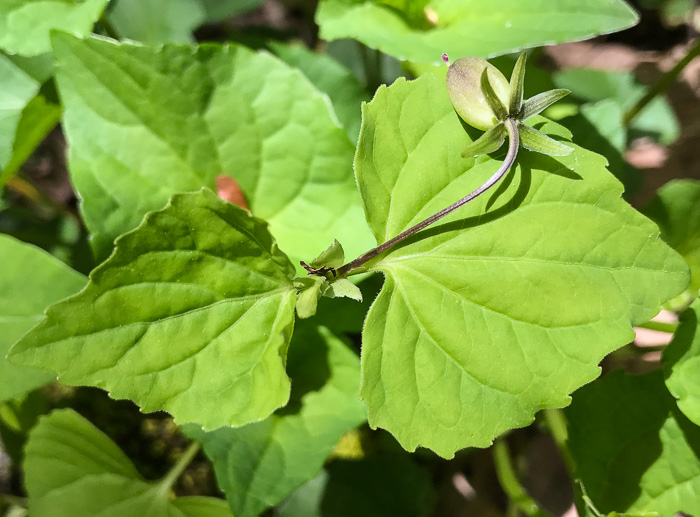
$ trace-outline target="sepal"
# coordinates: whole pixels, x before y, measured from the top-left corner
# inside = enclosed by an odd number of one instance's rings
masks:
[[[501,148],[505,140],[507,132],[503,123],[499,123],[485,132],[476,140],[466,147],[462,153],[462,157],[473,157],[494,152]]]
[[[563,144],[545,135],[539,131],[523,123],[518,123],[518,129],[522,146],[529,150],[553,156],[566,156],[573,152],[573,148]]]
[[[512,116],[517,116],[521,111],[523,103],[525,69],[527,54],[523,51],[518,59],[513,70],[510,80],[510,85],[509,114]]]
[[[519,119],[524,121],[531,117],[540,113],[547,108],[570,93],[570,90],[562,89],[553,89],[536,95],[524,102],[519,118]]]

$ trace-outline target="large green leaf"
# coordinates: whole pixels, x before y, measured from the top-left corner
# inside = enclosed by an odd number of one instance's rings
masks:
[[[114,8],[109,12],[109,19],[120,37],[151,43],[170,42],[194,42],[192,31],[204,22],[206,18],[206,11],[199,0],[118,0]]]
[[[147,412],[161,409],[171,412],[178,422],[197,422],[209,430],[223,425],[241,425],[264,418],[288,401],[290,384],[283,368],[294,316],[293,265],[277,248],[264,223],[243,210],[216,197],[205,189],[197,193],[176,195],[163,210],[149,214],[138,228],[119,238],[114,255],[91,273],[88,285],[81,293],[48,309],[46,318],[11,349],[12,360],[21,364],[56,371],[63,382],[73,385],[92,385],[109,390],[114,398],[131,398]]]
[[[320,91],[328,95],[332,103],[339,120],[345,129],[351,141],[356,142],[359,134],[361,122],[361,103],[370,100],[369,95],[352,72],[330,56],[316,53],[301,45],[293,45],[273,44],[271,48],[279,58],[291,66],[298,68]]]
[[[577,147],[573,154],[557,159],[521,149],[515,167],[497,187],[368,265],[386,275],[385,283],[364,324],[362,359],[362,396],[368,405],[370,425],[389,429],[408,450],[424,445],[447,457],[465,446],[486,446],[504,430],[529,424],[539,408],[567,406],[569,393],[600,375],[597,363],[608,353],[633,339],[632,325],[648,320],[658,312],[660,304],[684,289],[689,279],[685,261],[658,238],[658,228],[621,199],[622,186],[606,169],[603,157]],[[398,80],[393,86],[380,88],[372,102],[364,106],[362,128],[355,166],[369,224],[380,244],[472,191],[492,175],[501,162],[488,158],[461,158],[460,153],[470,141],[450,103],[444,83],[429,73],[413,82]],[[568,136],[563,127],[532,118],[539,130],[559,138]]]
[[[114,237],[134,227],[146,211],[160,208],[171,194],[207,186],[213,188],[218,174],[234,176],[245,194],[252,212],[270,223],[270,230],[295,263],[314,257],[337,237],[350,257],[358,255],[368,249],[371,239],[364,223],[352,169],[353,146],[330,112],[327,99],[301,74],[267,53],[255,53],[242,47],[209,45],[198,47],[167,45],[157,49],[90,39],[82,40],[66,35],[57,35],[53,41],[60,68],[58,75],[59,90],[65,107],[64,125],[70,145],[70,169],[75,186],[83,198],[82,209],[98,257],[105,257],[111,250]]]
[[[86,0],[82,1],[68,0],[3,0],[0,4],[0,48],[10,52],[28,56],[42,54],[51,50],[50,33],[53,29],[59,29],[82,35],[91,33],[94,23],[98,20],[109,0]]]
[[[666,385],[671,393],[677,400],[678,407],[691,421],[700,426],[700,327],[698,321],[698,315],[700,311],[700,300],[696,300],[693,304],[681,314],[679,326],[675,333],[672,341],[664,351],[663,360],[666,373]]]
[[[633,376],[616,371],[583,388],[574,395],[572,406],[565,411],[569,424],[569,447],[577,468],[577,473],[595,507],[605,513],[614,511],[635,513],[656,512],[662,517],[673,517],[678,511],[694,515],[700,507],[700,438],[700,429],[687,420],[679,410],[665,388],[663,374],[659,371],[640,376]]]
[[[230,506],[237,517],[255,516],[279,502],[293,490],[316,475],[343,433],[361,424],[366,418],[366,408],[359,399],[359,359],[344,343],[323,327],[315,328],[307,323],[301,328],[296,330],[290,347],[288,371],[292,379],[293,391],[289,407],[263,421],[238,428],[223,428],[206,434],[188,425],[188,434],[202,443],[205,451],[213,462],[219,486],[227,495]]]
[[[29,507],[32,517],[121,517],[125,515],[156,517],[233,517],[224,500],[205,497],[193,497],[173,498],[169,491],[174,480],[167,476],[158,482],[151,483],[144,481],[128,458],[106,435],[72,410],[60,410],[42,418],[31,434],[26,448],[25,471],[25,482],[29,498]]]
[[[643,212],[660,226],[662,238],[682,255],[690,266],[692,277],[690,288],[692,297],[697,297],[700,286],[700,181],[687,179],[688,180],[674,180],[664,185],[645,208]]]
[[[5,358],[12,344],[41,320],[44,310],[50,305],[79,291],[85,284],[86,280],[84,276],[74,271],[41,249],[5,235],[0,235],[0,255],[2,259],[2,275],[0,275],[0,402],[16,397],[52,380],[56,377],[45,372],[9,363]]]
[[[502,54],[521,48],[584,39],[630,27],[639,20],[634,11],[621,0],[559,0],[555,2],[548,0],[495,0],[488,2],[481,0],[437,0],[416,2],[403,0],[321,0],[316,17],[322,39],[354,38],[371,47],[400,59],[426,63],[438,62],[442,53],[447,52],[453,59],[467,55],[488,56]]]

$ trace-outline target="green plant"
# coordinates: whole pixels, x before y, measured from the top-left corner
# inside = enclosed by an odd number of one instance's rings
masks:
[[[665,302],[684,310],[697,296],[695,232],[681,232],[679,220],[696,222],[696,182],[668,185],[642,215],[621,198],[625,187],[607,169],[607,157],[582,147],[567,127],[614,114],[602,127],[622,130],[647,107],[648,95],[626,109],[570,104],[580,118],[556,122],[540,114],[570,92],[555,83],[566,80],[534,68],[527,75],[554,83],[527,95],[525,53],[498,66],[512,69],[511,79],[482,58],[461,57],[448,66],[377,88],[370,102],[361,84],[331,58],[277,42],[258,52],[242,44],[140,44],[116,39],[131,37],[147,41],[190,41],[196,24],[230,15],[236,7],[195,0],[170,5],[162,25],[133,24],[129,13],[160,13],[164,6],[156,0],[137,5],[123,0],[103,12],[106,2],[35,2],[15,0],[0,9],[0,70],[7,69],[0,94],[13,99],[0,130],[0,180],[87,233],[97,266],[86,265],[87,279],[33,245],[0,235],[5,270],[0,282],[0,375],[0,434],[27,441],[23,460],[31,515],[257,515],[271,507],[280,515],[311,515],[309,502],[331,492],[346,465],[332,466],[316,477],[330,454],[367,456],[375,472],[391,472],[417,487],[401,515],[428,513],[433,500],[429,477],[397,449],[428,448],[447,460],[464,448],[492,446],[501,482],[514,504],[530,515],[545,514],[520,485],[502,434],[531,424],[541,409],[575,480],[579,512],[694,512],[699,506],[697,449],[696,302],[684,312],[673,343],[664,352],[665,381],[658,372],[635,378],[614,374],[581,389],[563,415],[574,391],[601,376],[600,360],[634,340],[634,325],[647,325]],[[472,23],[493,23],[491,41],[471,43],[478,54],[489,55],[626,28],[637,18],[623,1],[532,3],[536,27],[520,2],[499,0],[486,11],[483,2],[410,2],[323,0],[316,15],[323,38],[351,37],[421,68],[447,50],[461,56]],[[146,482],[114,443],[70,409],[38,418],[26,394],[54,378],[65,385],[99,387],[116,399],[131,399],[143,412],[166,411],[210,459],[229,506],[213,498],[170,498],[174,482],[199,448],[194,444],[159,482]],[[81,199],[79,212],[50,203],[16,172],[59,118],[68,141],[70,180]],[[615,452],[617,433],[644,418],[645,407],[653,417],[630,453],[601,468]],[[394,435],[378,448],[397,456],[388,468],[364,441],[369,431],[355,431],[365,421]],[[224,176],[249,211],[213,193]],[[79,234],[46,248],[81,250]],[[646,438],[658,441],[662,454],[644,449]],[[31,38],[19,37],[27,25],[37,24]],[[624,487],[612,496],[605,486]]]

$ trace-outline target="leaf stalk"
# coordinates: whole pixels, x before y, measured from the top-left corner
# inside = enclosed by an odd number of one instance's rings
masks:
[[[502,488],[511,501],[524,513],[531,517],[553,517],[549,513],[540,508],[536,502],[529,496],[517,478],[510,456],[506,442],[503,438],[499,438],[494,442],[493,449],[493,456],[496,469],[496,473]]]
[[[519,147],[519,137],[517,120],[508,117],[504,122],[509,138],[509,146],[507,154],[500,167],[489,179],[476,189],[461,199],[396,236],[341,267],[336,270],[337,276],[345,276],[372,259],[442,218],[481,195],[493,186],[510,170],[516,159]]]

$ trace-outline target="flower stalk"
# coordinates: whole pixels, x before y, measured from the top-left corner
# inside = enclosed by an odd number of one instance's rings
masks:
[[[525,70],[526,54],[522,53],[515,65],[510,82],[492,65],[481,58],[471,57],[460,58],[450,65],[448,56],[444,53],[442,58],[449,67],[447,78],[447,90],[456,112],[464,121],[472,126],[485,131],[483,135],[469,145],[462,153],[463,157],[492,153],[501,148],[507,136],[509,140],[508,152],[500,167],[489,179],[476,189],[459,200],[348,263],[336,268],[336,265],[317,260],[310,265],[300,262],[308,274],[326,277],[343,277],[360,272],[364,264],[473,200],[491,188],[508,172],[515,162],[520,146],[533,151],[556,156],[568,155],[573,149],[543,134],[524,123],[526,119],[539,113],[570,92],[566,90],[553,90],[539,94],[523,102],[523,89]]]

